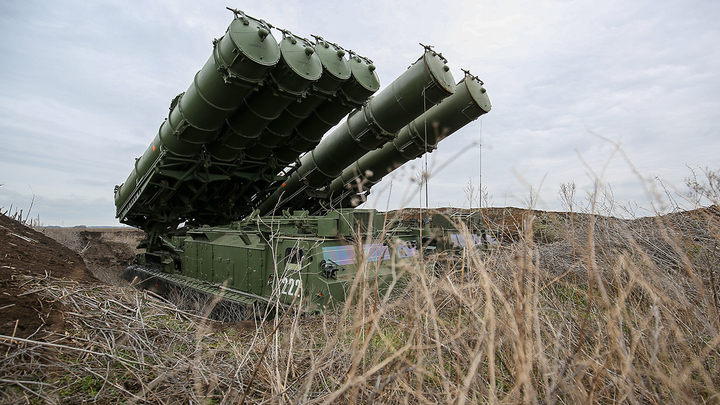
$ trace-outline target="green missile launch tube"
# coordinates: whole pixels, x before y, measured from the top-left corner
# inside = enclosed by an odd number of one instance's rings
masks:
[[[232,21],[225,36],[214,42],[215,48],[212,56],[198,73],[187,91],[172,101],[170,115],[160,129],[159,138],[167,149],[176,154],[184,156],[192,156],[200,150],[202,144],[214,137],[227,118],[238,108],[245,97],[253,91],[271,69],[278,63],[280,56],[278,45],[265,23],[242,15]]]
[[[309,86],[320,78],[322,74],[322,64],[311,43],[306,39],[295,36],[284,30],[284,39],[280,42],[281,58],[277,65],[269,74],[268,82],[261,89],[243,101],[243,105],[227,119],[227,128],[219,138],[207,145],[208,153],[215,158],[221,160],[234,160],[240,153],[244,149],[255,144],[258,138],[266,128],[270,122],[278,118],[288,105],[304,96]]]
[[[426,48],[426,52],[387,88],[383,90],[348,117],[344,125],[339,127],[320,142],[317,147],[308,153],[301,159],[299,168],[269,197],[258,206],[261,216],[281,208],[305,187],[320,188],[334,179],[350,164],[371,150],[375,149],[393,138],[395,133],[429,108],[455,92],[455,84],[445,60],[437,53]]]
[[[392,171],[406,163],[436,149],[438,143],[471,122],[490,111],[491,103],[481,80],[466,71],[466,76],[459,82],[455,93],[420,116],[402,129],[393,141],[388,143],[382,148],[370,152],[345,169],[330,185],[327,190],[330,198],[336,200],[331,206],[347,208],[351,207],[354,194],[369,190],[375,184]],[[306,209],[316,210],[315,201],[309,201]]]
[[[306,118],[324,101],[335,94],[338,88],[351,77],[350,63],[344,57],[345,51],[337,45],[321,40],[316,44],[315,49],[321,60],[323,69],[323,74],[320,80],[311,86],[312,91],[308,92],[307,97],[299,102],[290,104],[280,119],[274,121],[267,127],[274,132],[283,135],[290,135],[292,131],[300,122]]]
[[[213,53],[203,67],[196,75],[188,90],[172,100],[168,117],[161,125],[157,135],[144,154],[136,160],[135,167],[125,182],[115,190],[115,202],[118,209],[123,205],[142,178],[153,166],[163,150],[182,156],[192,156],[200,150],[203,142],[214,135],[227,117],[239,106],[242,101],[279,61],[280,52],[277,42],[271,34],[266,23],[237,12],[224,36],[213,42]]]
[[[353,110],[360,107],[365,101],[379,89],[380,84],[375,67],[370,60],[357,55],[352,55],[349,61],[351,77],[341,85],[337,92],[338,97],[326,100],[314,109],[312,113],[297,126],[294,133],[288,143],[274,149],[273,153],[280,162],[287,164],[294,162],[301,154],[310,150],[318,144],[325,133],[340,122],[340,120]]]
[[[334,44],[325,45],[321,38],[317,37],[316,51],[323,62],[324,71],[320,80],[312,85],[311,89],[329,93],[331,88],[335,89],[333,95],[327,97],[292,132],[288,137],[273,133],[270,128],[277,122],[286,118],[286,113],[297,103],[292,103],[280,117],[271,123],[259,139],[256,145],[244,151],[246,160],[235,164],[239,169],[258,173],[251,186],[249,183],[242,188],[218,192],[225,200],[234,201],[241,199],[248,201],[254,201],[258,199],[256,195],[260,189],[262,194],[269,195],[268,189],[272,184],[274,175],[291,163],[296,161],[300,155],[315,147],[324,133],[339,122],[341,118],[354,109],[361,106],[379,87],[379,80],[374,67],[369,59],[355,55],[352,51],[348,51],[351,60],[347,63],[349,77],[343,83],[338,76],[343,70],[335,72],[342,48]],[[318,125],[316,112],[323,109],[333,109],[339,111],[341,115],[336,118],[334,122]],[[311,142],[301,137],[300,128],[303,134],[313,133]],[[258,171],[258,162],[262,162],[266,165]],[[276,142],[277,146],[271,147],[265,146]]]
[[[296,102],[290,103],[280,116],[269,124],[266,130],[258,140],[257,144],[245,153],[249,156],[256,159],[263,159],[268,157],[274,148],[283,147],[299,123],[309,116],[322,102],[333,96],[341,85],[351,77],[350,65],[344,57],[346,53],[340,46],[326,41],[318,36],[315,51],[322,63],[323,72],[321,78],[311,86],[305,97]]]

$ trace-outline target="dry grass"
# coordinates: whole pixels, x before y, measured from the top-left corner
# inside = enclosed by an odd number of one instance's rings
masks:
[[[720,213],[715,208],[631,221],[587,214],[527,215],[518,230],[519,238],[488,253],[465,251],[444,261],[444,269],[439,277],[420,264],[403,268],[409,281],[390,296],[376,295],[370,266],[354,286],[356,299],[338,311],[304,319],[296,312],[281,313],[259,325],[244,323],[219,326],[203,317],[186,312],[152,294],[119,287],[97,287],[46,278],[27,279],[26,288],[65,304],[67,333],[36,342],[0,336],[2,399],[8,401],[167,403],[623,403],[720,403],[720,312],[718,286],[720,255]]]

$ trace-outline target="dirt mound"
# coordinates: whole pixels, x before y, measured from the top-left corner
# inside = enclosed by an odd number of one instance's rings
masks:
[[[60,242],[69,248],[80,253],[87,267],[94,276],[107,284],[123,286],[127,283],[120,277],[124,269],[133,262],[135,256],[138,252],[135,248],[144,237],[144,232],[133,228],[47,228],[42,230],[44,234]]]
[[[37,333],[43,326],[51,331],[60,331],[63,326],[62,309],[58,303],[45,301],[35,294],[22,290],[22,275],[52,275],[50,276],[84,282],[99,283],[86,266],[81,256],[77,253],[54,240],[0,213],[0,308],[2,315],[0,319],[0,334],[8,336],[27,337]]]
[[[129,231],[123,230],[84,230],[79,233],[79,238],[84,245],[83,251],[83,255],[89,267],[98,266],[96,267],[119,269],[120,271],[126,267],[133,261],[136,252],[131,247],[131,245],[137,245],[138,241],[145,235],[140,231],[134,229]],[[121,239],[131,240],[136,239],[132,244]]]

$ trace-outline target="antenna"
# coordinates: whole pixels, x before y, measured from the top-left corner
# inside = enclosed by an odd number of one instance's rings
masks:
[[[478,203],[479,208],[482,208],[482,195],[483,191],[482,186],[482,119],[480,119],[480,123],[479,146],[479,205]]]
[[[428,155],[427,126],[427,117],[425,117],[424,122],[424,162],[423,179],[425,187],[425,208],[429,211],[429,193],[428,189],[429,185],[428,160]],[[424,99],[424,111],[427,111],[426,104],[426,99]]]
[[[427,110],[427,99],[425,95],[425,89],[423,89],[423,114],[425,116],[423,124],[424,128],[424,167],[421,171],[420,196],[419,219],[420,239],[419,237],[420,253],[420,258],[421,262],[424,260],[423,251],[424,246],[422,241],[423,239],[423,232],[425,225],[425,217],[428,213],[423,213],[422,204],[422,186],[424,181],[425,189],[425,197],[426,208],[429,212],[429,204],[428,181],[429,177],[427,172],[428,168],[427,151],[428,153],[427,130],[427,116],[424,114]]]

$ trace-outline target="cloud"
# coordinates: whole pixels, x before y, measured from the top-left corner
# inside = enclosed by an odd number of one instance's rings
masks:
[[[720,56],[718,52],[720,3],[698,1],[580,2],[558,1],[538,2],[514,0],[502,2],[452,1],[444,3],[405,0],[397,1],[275,3],[261,2],[247,4],[247,13],[302,36],[320,35],[372,59],[385,87],[422,53],[418,42],[434,46],[446,57],[457,81],[467,68],[485,81],[494,110],[446,140],[427,158],[438,165],[453,160],[430,181],[430,206],[462,203],[467,182],[482,183],[497,204],[522,205],[530,186],[540,190],[542,209],[562,209],[556,197],[558,184],[574,181],[589,193],[598,179],[612,186],[615,198],[648,206],[655,196],[643,190],[647,180],[657,177],[680,190],[690,167],[714,165],[720,145]],[[43,200],[41,216],[67,223],[99,222],[115,223],[111,190],[128,176],[135,158],[144,152],[168,112],[169,100],[187,88],[212,51],[211,39],[222,36],[233,15],[219,1],[83,2],[70,0],[61,4],[32,1],[0,3],[0,23],[4,28],[0,49],[4,57],[0,74],[0,203],[30,201],[29,184]],[[377,186],[368,202],[384,209],[390,193],[395,207],[404,199],[417,206],[410,167]],[[482,149],[472,148],[458,158],[455,154],[482,139]]]

